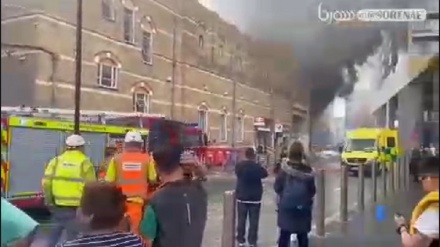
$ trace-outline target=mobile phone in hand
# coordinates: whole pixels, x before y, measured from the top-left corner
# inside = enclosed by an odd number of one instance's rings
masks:
[[[397,212],[393,215],[397,218],[403,217],[403,214],[402,214],[398,212]]]

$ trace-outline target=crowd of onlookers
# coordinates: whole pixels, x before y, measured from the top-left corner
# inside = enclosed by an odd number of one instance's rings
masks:
[[[74,220],[66,221],[58,219],[67,228],[77,230],[77,234],[57,243],[56,247],[192,247],[201,247],[207,215],[208,196],[203,183],[206,179],[203,169],[195,169],[199,172],[187,172],[200,165],[191,153],[185,152],[180,147],[164,145],[156,150],[153,154],[160,180],[160,185],[142,209],[142,217],[136,231],[127,226],[127,193],[115,183],[102,181],[86,182]],[[294,142],[281,156],[274,168],[275,180],[273,188],[277,196],[277,205],[278,247],[289,247],[294,236],[297,247],[309,247],[309,233],[312,228],[312,211],[316,190],[315,186],[314,171],[307,158],[302,143]],[[250,148],[245,151],[245,158],[235,166],[236,182],[237,217],[236,240],[239,246],[257,247],[258,242],[259,221],[263,192],[262,180],[270,174],[266,168],[257,162],[255,149]],[[417,160],[420,165],[416,176],[423,184],[429,195],[426,201],[432,202],[417,214],[413,213],[413,218],[409,223],[402,216],[396,217],[397,231],[402,237],[403,246],[426,247],[438,242],[438,223],[433,217],[438,220],[438,177],[439,167],[438,156]],[[2,198],[1,213],[1,246],[26,247],[33,246],[48,246],[43,244],[38,245],[33,241],[40,225],[26,214]],[[63,213],[56,216],[63,217]]]

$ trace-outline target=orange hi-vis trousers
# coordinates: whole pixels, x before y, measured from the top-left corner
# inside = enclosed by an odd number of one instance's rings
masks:
[[[127,201],[126,204],[127,212],[126,210],[126,215],[128,215],[130,219],[130,223],[131,231],[134,233],[139,235],[139,229],[140,223],[143,217],[143,213],[144,203],[135,202]]]

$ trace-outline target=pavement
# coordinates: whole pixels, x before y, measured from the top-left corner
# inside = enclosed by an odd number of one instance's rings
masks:
[[[400,237],[395,231],[396,227],[394,220],[394,213],[399,213],[405,216],[406,220],[410,220],[412,209],[423,196],[423,192],[420,184],[411,183],[408,190],[401,189],[392,194],[388,193],[386,197],[380,198],[376,204],[371,204],[362,212],[354,212],[347,223],[335,222],[326,226],[327,233],[324,238],[312,237],[311,244],[312,247],[334,246],[344,247],[361,246],[371,247],[396,246],[401,246]],[[386,206],[386,219],[380,222],[376,220],[376,205]]]
[[[221,243],[223,212],[223,195],[225,191],[234,189],[235,185],[235,177],[231,174],[218,173],[211,175],[206,183],[206,188],[209,194],[208,217],[203,244],[204,247],[220,247]],[[312,165],[317,169],[325,169],[325,201],[326,205],[325,210],[325,219],[326,225],[334,227],[329,231],[333,233],[327,237],[330,239],[338,239],[342,233],[335,230],[335,225],[339,219],[340,189],[340,166],[339,162],[332,160],[321,160]],[[271,247],[276,245],[277,231],[275,208],[275,194],[273,190],[274,177],[270,177],[264,181],[264,192],[260,219],[259,242],[261,247]],[[357,177],[349,177],[348,182],[348,207],[350,211],[356,210],[357,189],[358,181]],[[43,231],[39,234],[40,239],[47,235],[47,231],[51,226],[48,222],[47,217],[37,217],[43,224]],[[366,178],[365,187],[365,195],[366,207],[369,205],[371,194],[370,178]],[[317,243],[322,244],[322,239],[313,238],[313,243]],[[311,235],[315,236],[315,230],[313,229]]]
[[[207,184],[207,189],[209,193],[208,220],[205,231],[203,247],[221,247],[221,237],[223,214],[223,192],[227,190],[232,190],[235,186],[235,179],[233,176],[225,177],[219,176],[210,178]],[[313,164],[315,169],[323,169],[326,171],[325,184],[326,203],[325,212],[325,218],[326,224],[330,224],[339,220],[340,189],[340,163],[336,161],[322,160]],[[274,178],[270,177],[264,181],[264,193],[262,202],[262,206],[260,218],[259,241],[259,246],[266,247],[275,246],[278,232],[277,228],[275,211],[276,207],[275,202],[276,197],[273,188]],[[356,207],[357,189],[358,179],[355,177],[349,177],[348,182],[348,199],[349,203],[348,208],[353,211]],[[371,186],[368,186],[368,181],[366,181],[365,197],[367,202],[371,195]],[[311,234],[315,234],[314,228]]]

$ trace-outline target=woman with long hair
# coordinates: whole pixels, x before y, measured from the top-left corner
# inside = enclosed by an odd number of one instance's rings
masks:
[[[278,203],[278,209],[277,222],[280,232],[279,231],[278,247],[288,247],[290,243],[290,238],[293,233],[297,236],[298,247],[308,247],[308,234],[311,230],[312,219],[313,199],[316,192],[313,170],[305,160],[304,147],[300,142],[295,142],[289,147],[288,157],[281,162],[281,167],[275,180],[274,189],[279,198]]]

